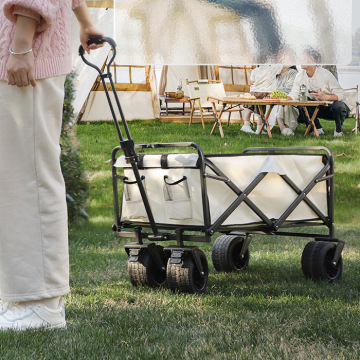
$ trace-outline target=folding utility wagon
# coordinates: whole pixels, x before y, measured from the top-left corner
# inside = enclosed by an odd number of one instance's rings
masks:
[[[185,246],[186,242],[209,242],[216,231],[223,234],[215,240],[212,250],[212,262],[217,271],[243,271],[249,263],[249,246],[252,234],[272,234],[315,238],[305,246],[301,260],[302,270],[306,278],[332,281],[340,279],[342,272],[342,252],[345,242],[334,237],[334,173],[333,156],[330,149],[323,147],[273,148],[249,148],[239,154],[217,155],[204,155],[200,147],[194,143],[143,144],[135,145],[132,140],[111,78],[110,65],[115,57],[115,44],[111,38],[101,38],[113,47],[114,53],[105,73],[84,59],[82,47],[79,52],[85,62],[97,70],[103,82],[121,144],[112,151],[112,169],[115,221],[112,229],[121,237],[134,238],[134,242],[124,245],[128,256],[128,269],[132,285],[148,285],[153,287],[165,285],[174,290],[193,293],[202,293],[206,289],[208,277],[208,264],[205,254],[196,246]],[[104,80],[109,78],[127,138],[123,138]],[[138,155],[137,150],[157,149],[171,148],[176,152],[171,153]],[[327,227],[328,234],[314,234],[300,228]],[[164,247],[158,244],[165,241],[175,241],[176,245]]]

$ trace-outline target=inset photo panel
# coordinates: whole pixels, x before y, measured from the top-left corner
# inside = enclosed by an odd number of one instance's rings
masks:
[[[257,64],[272,63],[303,64],[307,63],[330,64],[350,64],[352,55],[352,0],[304,0],[300,1],[276,0],[115,0],[115,39],[118,44],[118,63],[127,64],[175,64],[180,65],[203,64]]]

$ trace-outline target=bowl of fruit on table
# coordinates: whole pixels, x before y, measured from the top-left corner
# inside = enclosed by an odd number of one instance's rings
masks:
[[[264,96],[264,100],[283,100],[281,101],[287,100],[287,94],[278,90],[275,90],[271,92],[271,94],[265,97]]]

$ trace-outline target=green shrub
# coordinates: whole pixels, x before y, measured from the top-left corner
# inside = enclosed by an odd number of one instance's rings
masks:
[[[80,216],[86,217],[88,216],[83,208],[88,198],[88,182],[85,175],[85,170],[81,162],[80,156],[76,148],[76,137],[74,132],[73,123],[75,117],[74,113],[74,109],[72,105],[74,98],[74,86],[73,81],[76,74],[72,73],[66,77],[65,86],[65,95],[63,109],[62,127],[60,145],[61,143],[61,156],[60,160],[63,174],[66,186],[69,221],[73,221]]]

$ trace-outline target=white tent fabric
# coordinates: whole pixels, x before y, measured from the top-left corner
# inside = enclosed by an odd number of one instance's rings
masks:
[[[79,40],[75,40],[72,44],[73,68],[77,75],[77,79],[75,82],[75,88],[76,94],[73,105],[75,112],[78,113],[81,109],[97,76],[97,72],[86,65],[85,65],[78,54],[78,49],[80,44]],[[94,22],[107,36],[113,36],[114,30],[114,12],[113,8],[93,7],[89,7],[89,11]],[[101,67],[105,61],[105,60],[109,52],[104,49],[92,51],[89,57],[89,60]],[[72,39],[80,39],[79,38],[79,25],[74,15],[72,21]],[[99,1],[100,4],[103,1]]]
[[[122,91],[117,94],[126,120],[147,119],[153,119],[157,116],[154,115],[152,99],[150,92],[132,91]],[[81,119],[83,121],[111,121],[113,120],[111,112],[108,107],[106,96],[104,91],[92,91],[89,96],[87,105]],[[112,93],[110,93],[110,97],[112,100],[117,120],[121,119]]]
[[[337,66],[339,82],[344,89],[354,88],[355,87],[360,84],[360,66]]]
[[[223,83],[228,96],[235,95],[239,93],[239,91],[244,92],[249,92],[250,86],[250,77],[252,70],[252,66],[245,66],[237,65],[231,66],[215,66],[215,74],[217,79],[222,80]]]
[[[201,75],[200,66],[196,65],[192,65],[188,66],[164,66],[162,71],[160,83],[160,95],[162,95],[166,92],[172,92],[176,91],[179,84],[181,84],[184,92],[184,96],[189,96],[189,92],[186,85],[186,80],[196,80],[201,79]]]
[[[153,66],[142,67],[120,66],[122,67],[115,66],[116,71],[112,66],[113,77],[119,100],[125,119],[129,121],[139,119],[148,120],[160,117],[160,107],[155,74],[155,70]],[[106,121],[113,120],[112,115],[102,83],[98,87],[95,83],[80,112],[79,119],[82,121]],[[121,120],[120,114],[115,100],[113,92],[109,90],[110,97],[117,120]]]

